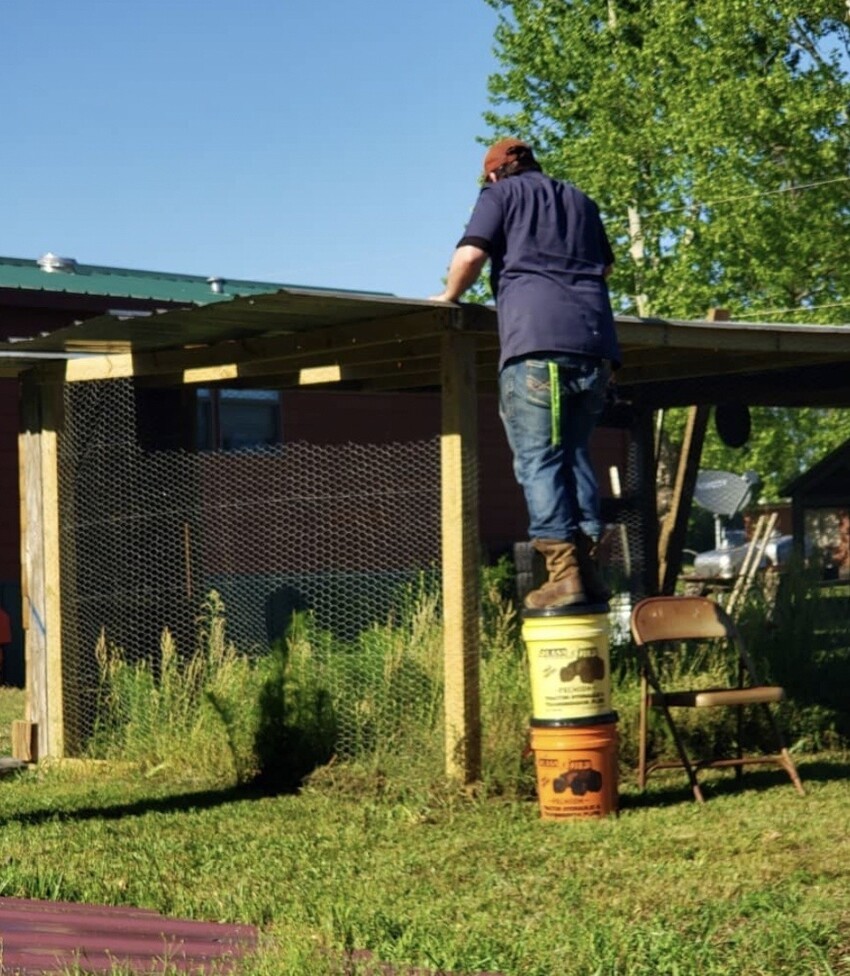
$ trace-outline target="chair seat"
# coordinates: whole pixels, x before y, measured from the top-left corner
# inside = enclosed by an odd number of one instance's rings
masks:
[[[649,704],[654,707],[660,707],[665,704],[669,707],[699,707],[738,706],[762,703],[775,703],[783,700],[785,696],[784,687],[759,685],[738,689],[721,688],[711,689],[701,689],[670,692],[665,694],[653,693],[649,694]]]

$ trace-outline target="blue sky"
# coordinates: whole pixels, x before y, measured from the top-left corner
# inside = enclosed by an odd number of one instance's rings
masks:
[[[0,256],[35,259],[48,250],[84,263],[393,293],[422,298],[441,290],[441,280],[475,198],[486,129],[487,77],[498,68],[492,53],[496,14],[483,0],[301,0],[0,0],[0,82],[4,96],[0,165]]]

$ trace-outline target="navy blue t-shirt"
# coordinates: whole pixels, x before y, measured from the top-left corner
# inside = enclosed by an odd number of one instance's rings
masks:
[[[527,171],[484,186],[459,245],[474,244],[487,252],[491,263],[490,278],[497,306],[500,340],[500,369],[508,359],[536,352],[568,352],[606,359],[619,366],[620,356],[604,268],[615,260],[595,202],[575,187],[549,177],[538,171]]]

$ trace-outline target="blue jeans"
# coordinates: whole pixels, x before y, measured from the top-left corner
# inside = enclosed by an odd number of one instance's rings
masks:
[[[529,516],[529,537],[533,538],[572,541],[579,529],[596,541],[602,534],[598,487],[589,452],[590,436],[603,409],[610,370],[609,363],[588,357],[561,353],[541,354],[510,361],[499,374],[500,414],[513,456],[514,474],[524,493]],[[557,373],[557,387],[554,411],[551,383],[552,369]]]

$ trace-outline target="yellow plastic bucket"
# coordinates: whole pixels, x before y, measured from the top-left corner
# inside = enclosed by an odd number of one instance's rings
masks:
[[[537,788],[541,820],[562,820],[604,817],[618,811],[618,737],[615,714],[609,721],[603,724],[550,727],[530,727],[530,741],[534,756]]]
[[[567,719],[580,719],[607,715],[611,710],[608,605],[600,612],[592,612],[596,607],[559,608],[558,612],[525,610],[523,615],[522,634],[528,657],[533,719],[558,722]]]

